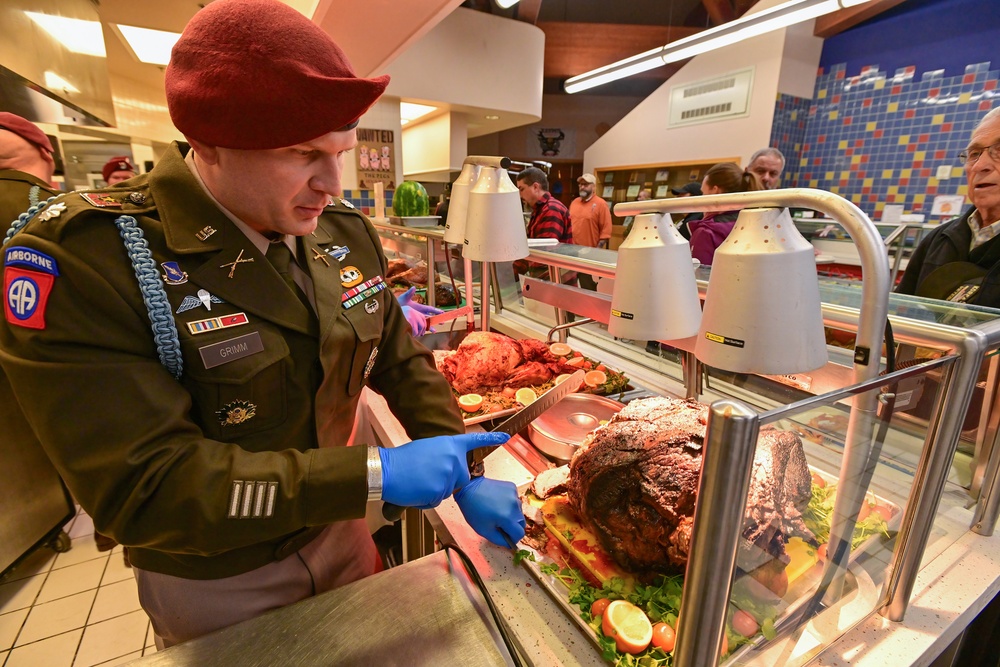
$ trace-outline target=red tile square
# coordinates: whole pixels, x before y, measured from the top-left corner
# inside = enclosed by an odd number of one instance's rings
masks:
[[[919,173],[920,177],[925,178],[929,178],[931,175],[931,170],[929,169],[921,169]]]
[[[934,158],[938,160],[942,160],[946,158],[946,151],[942,150],[937,150],[934,154]]]
[[[831,103],[834,104],[838,104],[840,101],[841,97],[838,93],[837,95],[832,96]]]
[[[910,182],[910,178],[902,178],[900,179],[899,180],[898,185],[902,187],[908,186]]]
[[[825,143],[826,141],[826,135],[819,135],[817,138],[817,142],[821,144]]]
[[[924,161],[920,160],[915,160],[912,165],[913,168],[916,169],[922,168],[923,166]]]
[[[912,119],[915,115],[915,110],[913,109],[909,109],[904,112],[904,118],[908,119]]]
[[[929,97],[934,98],[938,96],[940,92],[940,88],[931,88],[928,94]]]
[[[930,138],[929,134],[921,134],[919,135],[918,136],[918,143],[924,143],[928,142]]]
[[[853,120],[852,117],[847,116],[843,120],[843,125],[847,126],[851,125]]]
[[[854,154],[854,149],[852,148],[849,148],[845,149],[844,154],[847,156],[853,156]]]
[[[860,158],[860,163],[862,164],[866,164],[869,160],[869,155],[862,155]]]
[[[861,179],[867,178],[867,172],[863,170],[859,170],[856,176]]]
[[[947,133],[952,131],[952,123],[948,122],[947,123],[943,123],[941,127],[941,132]]]
[[[845,179],[844,179],[839,181],[839,187],[844,188],[848,187],[849,181]]]
[[[859,139],[856,139],[853,144],[855,148],[861,148],[864,144],[863,140]]]
[[[975,80],[975,74],[971,73],[970,73],[963,75],[962,83],[965,84],[973,83]]]
[[[927,186],[926,190],[926,194],[931,195],[936,195],[938,191],[938,190],[937,186]]]
[[[838,80],[844,79],[846,75],[846,71],[842,69],[837,72],[835,78]]]
[[[871,192],[872,190],[871,186],[863,186],[862,189],[862,194],[867,194]]]
[[[896,85],[891,87],[890,92],[891,95],[897,95],[901,93],[902,89],[901,85]]]
[[[823,76],[824,72],[824,68],[823,67],[819,67],[817,71],[817,77]]]
[[[814,158],[813,163],[814,166],[821,166],[822,164],[822,159],[817,157],[818,158]]]
[[[988,91],[993,90],[997,88],[997,80],[988,80],[984,82],[983,89]]]
[[[916,144],[912,143],[911,143],[906,146],[906,152],[914,153],[915,152],[917,148]]]
[[[807,171],[804,175],[803,173],[803,180],[807,180],[805,181],[811,180],[812,177],[812,173],[808,172]]]
[[[987,100],[982,100],[979,105],[979,111],[989,111],[992,107],[992,103]]]
[[[864,98],[866,99],[862,100],[862,104],[863,108],[866,108],[871,106],[872,102],[872,98]]]
[[[873,138],[878,139],[882,138],[884,131],[881,129],[876,129],[873,133]]]

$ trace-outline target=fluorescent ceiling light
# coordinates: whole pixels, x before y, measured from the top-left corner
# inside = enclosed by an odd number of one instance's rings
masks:
[[[791,25],[809,20],[845,8],[860,5],[871,0],[791,0],[776,6],[670,43],[666,45],[568,79],[563,86],[566,93],[575,93],[667,64],[683,60]]]
[[[502,8],[506,9],[511,7],[519,2],[519,0],[496,0],[497,5]]]
[[[433,111],[437,110],[437,107],[433,106],[407,102],[400,102],[400,109],[401,124],[404,125],[412,121],[422,117]]]
[[[34,12],[26,11],[24,13],[34,22],[64,46],[72,53],[102,57],[107,57],[102,29],[99,22],[64,17]]]
[[[70,83],[54,72],[50,71],[44,71],[44,79],[46,88],[53,91],[61,91],[67,93],[79,93],[80,91]]]
[[[168,64],[173,46],[182,35],[178,33],[144,28],[126,25],[115,25],[138,60],[144,63],[164,66]]]

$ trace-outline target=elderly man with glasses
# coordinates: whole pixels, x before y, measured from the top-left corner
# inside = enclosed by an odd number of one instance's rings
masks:
[[[1000,224],[1000,108],[995,108],[984,116],[973,132],[967,148],[960,156],[964,165],[968,186],[968,196],[973,206],[957,218],[941,225],[921,241],[910,260],[896,292],[985,306],[1000,307]]]

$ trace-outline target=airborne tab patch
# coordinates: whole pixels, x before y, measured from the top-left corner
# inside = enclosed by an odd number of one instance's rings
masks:
[[[19,266],[36,270],[53,275],[59,275],[56,261],[51,257],[45,254],[29,248],[16,246],[7,249],[4,253],[4,266]]]

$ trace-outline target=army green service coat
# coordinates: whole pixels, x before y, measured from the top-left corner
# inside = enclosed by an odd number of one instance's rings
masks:
[[[10,223],[16,219],[33,204],[30,196],[32,188],[37,187],[36,196],[38,202],[43,202],[50,197],[59,193],[47,183],[32,175],[18,170],[0,169],[0,228],[0,234],[5,234]]]
[[[366,217],[340,201],[321,216],[316,232],[303,238],[299,258],[314,282],[318,317],[303,305],[243,233],[209,199],[184,162],[176,143],[150,173],[98,192],[62,196],[66,211],[45,221],[36,219],[4,246],[6,313],[0,324],[0,362],[31,425],[76,498],[94,519],[96,529],[130,547],[131,561],[140,568],[193,579],[222,578],[251,570],[301,549],[327,524],[362,518],[366,504],[366,447],[347,447],[360,391],[367,385],[382,394],[413,439],[465,431],[447,381],[435,370],[431,354],[411,338],[407,322],[389,288],[344,309],[341,283],[383,275],[387,265],[376,234]],[[160,364],[140,286],[115,222],[122,215],[138,221],[158,271],[169,279],[164,287],[178,332],[184,367],[179,382]],[[24,301],[25,273],[43,287],[51,277],[46,303]]]

